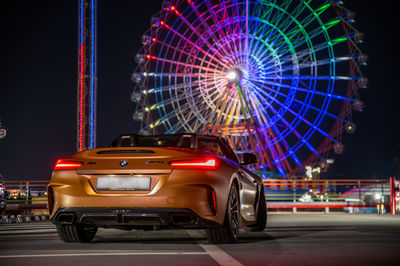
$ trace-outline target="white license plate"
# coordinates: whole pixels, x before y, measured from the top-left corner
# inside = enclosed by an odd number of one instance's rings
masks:
[[[120,191],[145,191],[150,189],[151,177],[127,177],[105,176],[101,176],[97,178],[97,184],[96,186],[97,190]]]

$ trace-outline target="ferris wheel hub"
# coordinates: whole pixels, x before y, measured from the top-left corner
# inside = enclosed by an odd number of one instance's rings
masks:
[[[232,69],[228,71],[226,75],[226,78],[229,83],[239,83],[242,78],[243,74],[241,70],[239,69]]]

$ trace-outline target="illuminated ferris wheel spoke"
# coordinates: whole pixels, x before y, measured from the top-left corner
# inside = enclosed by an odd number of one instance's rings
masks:
[[[311,122],[306,119],[307,118],[301,117],[300,116],[301,121],[305,122],[313,131],[317,131],[323,135],[324,136],[330,139],[334,142],[336,142],[336,140],[331,137],[328,133],[319,128]],[[296,116],[300,115],[297,113],[289,107],[286,106],[280,102],[275,99],[272,99],[272,100],[283,108],[290,112],[292,114]],[[277,112],[272,105],[269,105],[269,109],[274,111],[275,113]],[[286,121],[283,119],[282,117],[282,121]]]
[[[213,20],[212,25],[218,25],[221,21],[222,17],[219,17],[217,13],[215,11],[213,6],[211,6],[211,3],[207,1],[205,4],[207,5],[207,8]],[[219,35],[214,35],[214,33],[212,34],[216,37],[215,41],[217,41],[221,38],[224,37],[224,33],[222,29],[221,29],[217,32],[219,32]],[[196,7],[196,13],[198,17],[201,20],[203,20],[203,15],[199,13],[198,9]],[[209,28],[211,25],[207,24],[206,28]],[[194,6],[193,4],[192,6]],[[211,32],[213,32],[212,30]],[[226,54],[228,54],[227,52]]]
[[[281,83],[275,83],[271,81],[267,80],[262,80],[263,84],[267,85],[280,87],[288,89],[293,89],[297,91],[308,93],[311,93],[317,95],[323,96],[340,100],[343,100],[351,102],[356,101],[356,99],[352,98],[345,97],[340,95],[335,95],[335,94],[318,91],[312,90],[307,89],[299,87],[296,87],[289,85]],[[256,83],[260,81],[254,80],[252,81]],[[339,77],[338,76],[338,80],[344,80]],[[310,81],[315,79],[307,79],[310,80]],[[328,79],[326,80],[332,80],[330,79],[332,78]]]
[[[263,97],[259,94],[258,93],[259,98],[254,98],[254,100],[250,101],[251,105],[252,106],[254,111],[253,111],[256,115],[258,123],[259,124],[264,125],[262,124],[267,124],[268,122],[267,118],[264,115],[262,111],[255,111],[258,110],[262,110],[263,106],[261,102]]]
[[[160,87],[156,89],[146,90],[146,94],[150,94],[159,93],[163,91],[168,91],[170,88],[172,84],[167,84],[169,85],[160,86]],[[187,74],[184,76],[193,78],[194,81],[191,84],[191,86],[198,86],[203,82],[199,80],[194,79],[204,75],[199,74],[189,75]],[[173,84],[177,90],[182,89],[188,86],[186,83],[175,83]],[[160,79],[159,82],[162,83],[162,79]],[[212,76],[208,79],[211,80]],[[184,75],[180,76],[183,77],[183,76]]]
[[[179,48],[164,42],[159,41],[158,43],[166,47],[167,48],[175,50],[175,51],[180,53],[182,55],[188,56],[192,55],[190,53],[183,50]],[[220,68],[222,69],[224,65],[223,66],[223,62],[216,60],[215,59],[215,57],[211,57],[209,63],[209,65],[217,69]],[[217,61],[216,63],[213,63],[213,60]]]
[[[255,125],[258,126],[252,114],[253,112],[249,106],[249,102],[244,93],[240,85],[237,83],[237,88],[244,117],[245,122],[249,136],[251,145],[253,150],[259,150],[263,154],[262,158],[265,158],[265,162],[269,165],[271,165],[271,159],[275,161],[277,167],[280,172],[283,172],[284,170],[280,162],[276,161],[280,147],[278,143],[274,146],[269,144],[271,142],[267,132],[260,133],[257,128],[255,130],[256,134],[256,138],[258,138],[258,143],[261,143],[262,147],[264,142],[263,139],[264,139],[268,146],[269,156],[267,151],[262,148],[257,148],[257,146],[253,143],[251,135],[252,134],[248,123],[247,116],[248,115],[250,122],[251,120],[251,125]],[[271,134],[270,129],[268,134]],[[261,137],[263,134],[264,138]]]
[[[203,77],[212,78],[214,77],[214,74],[193,73],[187,73],[167,72],[157,73],[151,72],[144,72],[140,74],[149,79],[152,78],[157,78],[161,79],[164,78],[168,79],[173,78],[181,78],[189,76],[190,78],[195,79],[199,79]],[[150,90],[153,91],[154,91],[154,89]]]
[[[314,153],[319,156],[320,156],[318,152],[308,141],[306,137],[300,135],[300,133],[294,128],[291,125],[286,119],[281,116],[281,120],[290,130],[300,141],[300,143],[304,144],[308,148]],[[272,105],[270,109],[273,111],[274,115],[276,115],[280,116],[279,112],[273,108]],[[279,132],[280,131],[276,132],[279,133]]]
[[[306,35],[301,35],[297,37],[294,41],[290,43],[292,49],[287,49],[288,40],[289,36],[283,35],[279,36],[275,36],[275,38],[281,38],[276,40],[275,39],[274,45],[275,43],[275,50],[277,50],[281,55],[285,55],[290,52],[292,54],[293,50],[305,44],[310,45],[312,41],[314,38],[321,37],[319,36],[325,32],[318,30],[318,31],[312,32]],[[327,48],[331,47],[334,44],[338,44],[341,39],[342,38],[337,38],[332,43],[329,39],[328,41],[322,44]],[[313,45],[311,48],[315,48]],[[279,41],[279,43],[276,42]]]
[[[220,124],[224,124],[227,125],[236,124],[239,122],[240,118],[240,110],[237,109],[239,109],[238,102],[236,101],[228,103],[229,99],[226,99],[226,111],[223,113],[222,113],[218,110],[214,113],[218,113],[217,112],[221,115],[221,120],[225,115],[224,122],[217,123],[219,122],[214,123],[212,123],[216,125]],[[211,124],[213,116],[210,116],[209,122],[207,123]]]
[[[336,115],[328,112],[327,111],[301,101],[297,100],[298,99],[293,99],[294,103],[299,104],[297,105],[303,106],[299,109],[308,108],[310,108],[319,113],[323,113],[328,116],[336,120],[340,120],[344,123],[347,124],[351,124],[351,122]],[[277,94],[286,98],[290,97],[289,96],[289,95],[280,91],[272,89],[271,87],[265,87],[269,90]],[[256,86],[253,89],[255,90],[259,97],[263,97],[260,93],[267,96],[269,98],[270,96],[265,91],[261,90]]]
[[[277,78],[284,80],[291,80],[295,79],[300,80],[355,80],[359,78],[359,77],[338,76],[328,75],[281,75],[277,76],[269,75],[264,75],[263,78],[265,80],[271,80]]]
[[[220,98],[219,96],[217,102],[214,107],[215,108],[209,108],[210,112],[208,113],[206,109],[205,113],[207,117],[208,123],[209,124],[211,124],[212,123],[216,125],[220,125],[223,113],[226,107],[227,98],[228,96],[229,86],[225,86],[225,88]],[[215,123],[213,123],[215,115],[217,115],[218,113],[217,120]],[[221,106],[220,110],[219,107],[219,106]],[[222,105],[221,103],[222,100]]]
[[[290,28],[291,26],[296,27],[302,27],[301,25],[296,19],[297,16],[293,16],[293,15],[283,11],[285,10],[280,8],[279,10],[283,12],[281,13],[286,15],[286,16],[285,20],[280,23],[282,24],[276,24],[275,23],[276,27],[275,29],[279,28],[281,33],[284,34],[279,36],[281,38],[283,37],[281,36],[286,36],[290,37],[289,34],[290,33],[286,33]],[[271,41],[274,42],[279,41],[276,39]],[[266,33],[270,36],[271,36],[271,32],[270,34]],[[295,25],[292,24],[295,23]],[[277,35],[276,37],[278,37]]]
[[[345,61],[351,60],[353,58],[345,57],[339,57],[341,58],[336,58],[332,59],[328,58],[329,59],[324,59],[313,61],[299,63],[297,67],[300,70],[305,68],[316,67],[320,66],[329,65],[333,63],[339,63]],[[294,71],[292,70],[294,69],[290,66],[282,68],[282,72]]]
[[[207,69],[203,67],[197,65],[189,64],[185,62],[180,62],[175,60],[167,59],[168,58],[153,57],[152,60],[163,62],[171,64],[178,66],[188,67],[197,69],[207,71]]]
[[[283,103],[282,103],[279,101],[274,97],[269,97],[269,100],[271,100],[276,103],[278,103],[281,107],[290,111],[294,112],[295,116],[295,117],[299,117],[300,114],[295,113],[295,112],[296,111],[292,110]],[[259,93],[265,94],[263,93],[266,93],[262,90],[258,90],[256,86],[252,86],[253,91],[258,94]],[[270,104],[269,103],[266,107],[271,110],[275,113],[277,113],[278,112],[274,109],[270,109],[274,107]],[[283,119],[282,117],[279,118]],[[280,114],[279,116],[281,116]],[[279,112],[278,113],[279,115]]]
[[[179,16],[179,18],[181,18],[187,27],[188,27],[197,35],[199,39],[203,40],[205,45],[207,46],[207,50],[209,50],[217,55],[221,57],[223,56],[219,51],[214,48],[213,49],[213,45],[199,33],[197,29],[193,27],[191,23],[184,18],[183,16]],[[217,59],[217,57],[213,56],[209,58],[213,60],[214,60],[219,64],[223,66],[225,66],[223,62]],[[206,55],[210,56],[209,54]]]
[[[188,104],[181,106],[177,109],[179,110],[178,114],[176,110],[175,110],[168,113],[164,116],[159,119],[160,120],[162,121],[171,119],[177,115],[178,115],[180,122],[181,125],[187,124],[186,119],[186,117],[192,113],[191,110],[191,106]]]
[[[304,49],[298,52],[298,58],[300,59],[305,56],[310,56],[310,54],[314,54],[317,52],[319,52],[329,48],[335,45],[337,45],[345,41],[346,41],[346,37],[339,37],[328,43],[328,42],[317,45],[313,46],[315,47],[310,47],[306,49]],[[282,64],[284,64],[291,63],[293,59],[291,55],[287,55],[281,59]],[[344,56],[340,57],[337,58],[347,58],[352,59],[348,56]],[[304,43],[300,43],[299,45],[294,46],[294,48],[296,48],[302,44]]]
[[[212,24],[214,25],[218,25],[221,21],[218,17],[219,17],[216,13],[213,7],[207,1],[208,12],[209,10],[211,17],[212,15],[213,20]],[[215,35],[216,34],[212,31],[207,31],[210,32],[211,32],[211,36],[214,36],[213,41],[217,43],[218,41],[219,40],[223,38],[226,34],[224,33],[222,29],[221,29],[217,32],[219,32],[219,36]],[[210,25],[204,21],[203,17],[204,16],[199,13],[197,8],[195,8],[197,16],[199,17],[203,25],[205,25],[205,29],[209,29]],[[220,46],[220,47],[224,53],[221,56],[223,57],[229,55],[229,49],[233,49],[232,48],[228,42],[227,44],[228,50],[226,49],[224,45]],[[192,5],[193,7],[195,6],[193,5]]]
[[[168,26],[168,30],[169,30],[174,33],[178,37],[183,39],[191,45],[195,47],[199,50],[205,55],[209,58],[213,59],[217,61],[219,62],[217,63],[223,64],[222,62],[218,60],[214,57],[209,52],[205,50],[194,42],[187,38],[177,31]],[[165,22],[164,25],[166,25]]]
[[[180,95],[176,95],[173,99],[169,99],[171,98],[165,100],[161,103],[155,104],[151,106],[156,106],[152,108],[150,106],[150,108],[146,106],[144,109],[149,108],[149,110],[153,110],[155,108],[164,108],[169,106],[177,102],[181,101],[185,101],[186,99],[185,95],[183,93]],[[199,92],[192,95],[197,96],[199,93]]]
[[[285,135],[279,130],[277,126],[273,124],[271,127],[271,129],[275,132],[275,136],[281,136],[279,137],[275,137],[273,141],[273,145],[274,144],[281,140],[284,144],[284,146],[289,153],[294,157],[295,162],[299,165],[301,165],[301,164],[296,155],[292,153],[291,154],[292,149],[285,139],[284,137],[286,137],[290,132],[290,131]],[[300,136],[300,134],[285,120],[287,125],[288,125],[287,129],[289,129],[292,131],[294,130],[297,135],[295,136]],[[268,114],[268,112],[265,112],[265,116],[266,115],[268,120],[272,120],[272,119]],[[298,139],[301,140],[301,137]]]
[[[270,42],[270,43],[275,44],[279,41],[281,42],[288,36],[284,33],[285,29],[289,27],[291,23],[283,24],[275,23],[275,21],[268,21],[261,19],[255,19],[258,20],[262,26],[262,27],[258,29],[258,34],[263,37],[267,38]],[[286,19],[290,19],[289,15]],[[286,20],[284,21],[287,22]]]

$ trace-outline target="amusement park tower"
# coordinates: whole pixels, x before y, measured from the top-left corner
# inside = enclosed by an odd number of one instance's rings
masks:
[[[88,149],[95,148],[96,144],[96,102],[97,80],[97,73],[96,44],[97,36],[96,38],[97,0],[78,0],[79,7],[78,44],[78,80],[77,111],[77,150],[80,151]]]

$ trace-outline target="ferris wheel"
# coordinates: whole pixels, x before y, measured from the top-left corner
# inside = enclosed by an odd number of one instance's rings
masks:
[[[364,104],[359,100],[358,89],[367,87],[368,79],[361,74],[360,65],[366,65],[368,57],[360,51],[359,45],[363,42],[363,33],[353,28],[355,14],[344,7],[342,1],[280,0],[215,1],[209,0],[162,1],[161,11],[151,18],[151,27],[142,37],[143,46],[136,56],[138,68],[131,78],[136,84],[130,99],[138,105],[132,119],[141,122],[141,134],[189,132],[216,135],[226,138],[239,156],[249,151],[258,155],[259,163],[253,167],[265,172],[272,171],[281,176],[299,173],[304,167],[319,165],[325,167],[331,151],[342,154],[344,147],[341,142],[343,132],[353,133],[356,127],[352,120],[352,111],[362,111]]]

